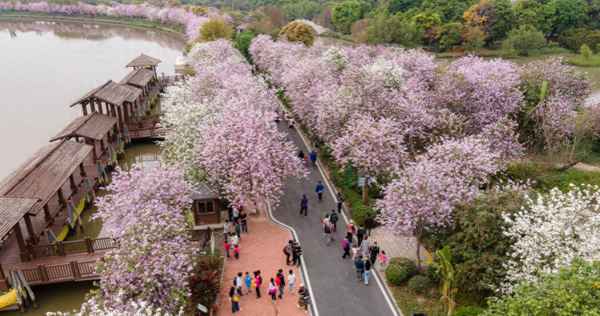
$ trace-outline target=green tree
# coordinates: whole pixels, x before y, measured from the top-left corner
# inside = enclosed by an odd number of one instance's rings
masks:
[[[443,23],[438,13],[431,11],[423,12],[417,14],[413,17],[413,21],[415,25],[419,31],[423,36],[423,42],[429,44],[433,44],[437,41],[439,30],[439,26]]]
[[[301,42],[307,46],[311,46],[314,42],[315,38],[315,30],[310,26],[305,23],[298,21],[293,21],[288,24],[282,28],[279,35],[285,37],[288,41],[297,42]]]
[[[450,49],[461,44],[462,40],[462,36],[463,24],[456,22],[445,23],[440,29],[440,32],[438,42],[438,50],[445,51]]]
[[[558,39],[559,43],[563,46],[573,51],[577,51],[584,43],[590,47],[596,47],[600,42],[600,30],[597,30],[585,28],[572,28],[561,33]]]
[[[333,6],[332,13],[332,21],[336,29],[341,32],[347,34],[350,32],[350,28],[353,23],[359,20],[363,17],[363,7],[359,1],[355,0],[347,0]]]
[[[562,269],[557,273],[544,275],[539,281],[534,283],[524,282],[516,287],[513,293],[496,300],[491,300],[488,308],[482,315],[487,316],[523,315],[534,316],[561,315],[584,315],[595,316],[600,314],[600,262],[589,263],[577,260],[569,267]]]
[[[389,13],[393,15],[394,14],[398,12],[404,12],[410,10],[408,9],[418,8],[421,4],[422,0],[390,0],[388,6]]]
[[[585,44],[583,44],[580,48],[580,52],[581,56],[585,59],[590,59],[593,53],[589,46]]]
[[[503,39],[511,29],[513,26],[515,18],[512,9],[512,4],[511,0],[492,0],[491,2],[494,8],[494,22],[489,25],[489,31],[490,41],[495,41]]]
[[[433,11],[437,13],[442,18],[443,22],[458,21],[462,18],[464,12],[472,5],[479,0],[423,0],[421,7],[422,11]]]
[[[282,7],[283,11],[286,16],[288,20],[305,19],[311,20],[321,12],[321,6],[318,2],[314,1],[304,0],[296,2],[291,2],[285,3]]]
[[[255,36],[255,34],[251,31],[244,31],[237,34],[236,35],[234,39],[234,45],[249,61],[251,60],[251,56],[249,52],[249,48],[251,44],[252,40]]]
[[[585,23],[587,19],[587,15],[589,8],[586,0],[552,0],[545,5],[547,11],[546,16],[553,13],[555,17],[552,32],[553,35],[557,35],[570,28],[577,27]]]
[[[463,43],[463,47],[467,50],[473,51],[482,48],[485,44],[486,37],[486,33],[479,27],[468,26],[464,28],[462,33]]]
[[[448,316],[452,315],[456,306],[455,298],[458,291],[456,284],[456,276],[455,269],[453,264],[451,251],[449,247],[445,247],[435,252],[436,256],[442,283],[441,288],[441,299],[446,308]]]
[[[226,39],[230,39],[233,33],[233,28],[227,23],[221,19],[212,19],[202,25],[200,29],[199,40],[204,42],[209,41],[213,41],[222,38]]]
[[[527,26],[520,26],[519,28],[511,30],[507,38],[503,43],[503,48],[509,50],[514,50],[520,55],[524,56],[528,56],[532,52],[539,49],[543,48],[546,44],[546,40],[542,32],[538,31],[532,26],[525,25]]]
[[[367,41],[372,44],[385,43],[392,43],[399,44],[405,47],[414,47],[420,45],[422,36],[422,34],[412,20],[401,15],[397,14],[390,16],[385,13],[379,13],[369,20],[369,23],[367,29]]]

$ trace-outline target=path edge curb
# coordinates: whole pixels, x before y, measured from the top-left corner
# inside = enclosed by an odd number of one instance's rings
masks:
[[[304,256],[300,255],[301,265],[301,276],[303,280],[304,284],[310,293],[310,297],[311,303],[308,310],[310,315],[315,316],[320,316],[316,303],[315,298],[309,276],[307,266],[306,267]],[[292,234],[292,238],[299,243],[300,243],[297,233],[294,228],[280,221],[273,216],[272,211],[272,207],[270,202],[266,202],[267,213],[270,221],[277,225],[282,227],[288,230]]]

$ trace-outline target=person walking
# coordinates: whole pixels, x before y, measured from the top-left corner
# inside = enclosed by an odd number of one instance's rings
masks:
[[[240,214],[241,230],[242,232],[247,233],[248,233],[248,226],[247,219],[247,215],[245,212],[241,212]]]
[[[229,243],[229,239],[227,236],[224,241],[224,247],[227,259],[228,258],[230,258],[230,254],[231,244]]]
[[[316,167],[317,165],[317,154],[316,150],[313,149],[309,154],[310,161],[312,162],[313,167]]]
[[[285,276],[283,270],[284,269],[279,269],[277,274],[276,276],[279,280],[279,282],[277,284],[279,292],[279,296],[278,294],[279,299],[282,299],[283,297],[284,292],[286,283],[285,280]]]
[[[242,229],[241,226],[241,222],[239,218],[236,220],[235,221],[235,233],[240,240],[241,238],[241,233]]]
[[[237,245],[239,245],[239,238],[236,234],[232,233],[230,235],[231,244],[234,248]]]
[[[236,290],[234,286],[233,286],[230,288],[229,295],[232,306],[232,313],[236,313],[240,311],[240,304],[239,306],[240,299],[239,295]]]
[[[292,293],[293,293],[295,287],[296,277],[293,271],[293,270],[290,269],[288,273],[288,282],[289,292]]]
[[[319,202],[321,202],[323,199],[323,193],[325,189],[325,188],[322,182],[319,180],[315,188],[315,193],[316,191]]]
[[[302,196],[300,208],[300,215],[304,214],[304,216],[307,216],[308,206],[308,199],[306,195],[307,194],[303,194]]]
[[[337,212],[340,213],[341,213],[343,205],[344,199],[342,194],[340,193],[342,192],[338,192],[336,198],[337,196]]]
[[[357,230],[356,229],[357,244],[359,247],[362,243],[362,241],[365,234],[365,230],[361,227],[359,226]]]
[[[310,299],[310,295],[308,291],[305,286],[301,284],[298,291],[298,308],[299,308],[306,311],[308,310],[308,306]]]
[[[374,241],[373,246],[372,244],[369,250],[370,254],[370,260],[373,265],[375,263],[380,251],[380,249],[377,243],[377,241]]]
[[[297,155],[297,156],[300,160],[304,161],[305,155],[303,151],[301,150],[300,149]]]
[[[238,207],[234,207],[232,212],[233,222],[237,222],[239,220],[240,212],[239,208]]]
[[[257,299],[261,297],[260,286],[261,288],[262,282],[262,278],[260,274],[260,270],[258,270],[254,272],[254,276],[255,288]]]
[[[364,265],[364,284],[367,285],[368,285],[371,271],[371,265],[372,267],[371,261],[367,258],[365,258]]]
[[[228,239],[230,231],[231,226],[229,221],[227,219],[224,223],[223,228],[224,239]]]
[[[290,258],[292,254],[293,241],[291,240],[289,240],[287,244],[284,246],[283,251],[284,254],[286,258],[286,265],[290,265]]]
[[[363,258],[359,254],[355,260],[354,262],[356,270],[358,280],[361,281],[363,280],[363,277],[365,266]]]
[[[334,211],[336,210],[332,210],[329,216],[329,220],[332,226],[332,230],[333,232],[337,232],[337,224],[339,217],[338,219],[338,214]]]
[[[240,296],[243,296],[243,276],[242,272],[238,272],[238,273],[234,279],[234,285]]]
[[[292,256],[293,264],[299,266],[300,266],[301,262],[302,249],[300,245],[296,242],[294,242],[292,246]]]
[[[268,289],[268,293],[271,297],[273,304],[276,300],[277,296],[277,288],[275,284],[274,278],[271,278],[269,284]]]
[[[382,249],[379,255],[379,261],[380,265],[382,268],[386,266],[388,261],[388,256],[387,256],[385,251],[383,250]]]
[[[327,217],[323,219],[323,229],[326,245],[329,245],[331,241],[331,223],[330,225],[329,220]]]
[[[238,260],[239,260],[240,252],[240,248],[239,244],[235,244],[233,250],[235,259]]]
[[[350,243],[347,238],[343,238],[341,242],[341,244],[343,252],[342,258],[344,259],[348,257],[350,257]]]
[[[246,288],[247,291],[245,292],[248,294],[250,293],[252,285],[252,278],[249,273],[250,272],[246,272],[245,274],[244,281]]]
[[[368,240],[368,236],[365,236],[364,239],[360,244],[360,253],[363,258],[369,258],[370,254],[370,241]]]

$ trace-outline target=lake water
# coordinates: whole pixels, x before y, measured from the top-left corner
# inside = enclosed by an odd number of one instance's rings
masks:
[[[174,74],[174,61],[181,53],[183,42],[179,36],[153,31],[114,26],[72,23],[32,22],[10,22],[0,21],[0,131],[3,136],[2,144],[4,148],[0,157],[0,180],[17,167],[39,148],[47,144],[49,138],[57,133],[73,119],[80,115],[80,108],[70,109],[68,105],[88,91],[110,79],[118,81],[129,71],[124,66],[141,52],[160,59],[164,62],[159,66],[158,73]],[[21,313],[17,312],[1,313],[7,316],[45,315],[49,311],[68,311],[79,308],[85,296],[94,285],[90,282],[82,282],[33,287],[40,308]],[[157,165],[159,149],[154,143],[129,145],[121,165],[125,169],[134,163],[150,166]],[[84,232],[71,237],[96,237],[101,229],[101,223],[90,219],[92,211],[83,214]]]
[[[130,60],[143,53],[163,60],[158,69],[159,73],[174,74],[174,61],[181,53],[183,42],[180,36],[157,31],[103,25],[57,22],[12,22],[0,21],[0,132],[3,149],[0,158],[0,179],[8,175],[73,119],[80,115],[80,108],[68,108],[70,104],[87,92],[110,79],[119,81],[129,72],[125,66]]]

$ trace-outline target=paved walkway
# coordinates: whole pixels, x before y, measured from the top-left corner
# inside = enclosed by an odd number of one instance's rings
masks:
[[[286,274],[287,283],[287,274],[290,267],[286,265],[282,250],[287,241],[291,239],[291,233],[266,219],[265,214],[262,210],[258,215],[250,216],[248,234],[242,234],[240,245],[240,259],[230,258],[226,259],[223,285],[221,292],[218,316],[231,316],[231,304],[229,300],[229,290],[238,272],[251,272],[260,270],[264,283],[261,287],[261,298],[257,300],[255,292],[242,296],[240,303],[241,311],[234,315],[253,316],[265,316],[278,315],[293,316],[306,315],[306,312],[300,310],[297,306],[298,297],[295,293],[290,295],[287,289],[282,300],[278,300],[273,304],[267,292],[268,283],[271,277],[274,277],[278,269],[283,269]],[[302,281],[299,269],[294,268],[297,280],[296,290]]]
[[[338,223],[338,231],[335,236],[336,241],[327,246],[324,241],[320,219],[326,212],[335,208],[335,203],[330,193],[325,191],[323,202],[318,202],[315,190],[315,186],[318,180],[324,181],[319,171],[313,167],[307,179],[290,179],[286,184],[280,204],[273,212],[274,217],[286,224],[292,226],[296,231],[303,249],[303,253],[319,316],[354,316],[358,315],[391,316],[396,315],[386,300],[386,296],[372,276],[368,287],[357,280],[355,269],[350,259],[341,259],[342,252],[339,242],[345,233],[345,225],[342,217]],[[289,133],[289,139],[306,153],[308,152],[297,132],[287,128],[286,123],[282,122],[279,127]],[[308,217],[299,215],[300,201],[302,194],[306,194],[309,198]]]

